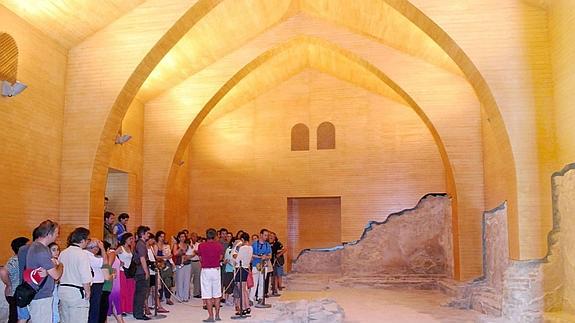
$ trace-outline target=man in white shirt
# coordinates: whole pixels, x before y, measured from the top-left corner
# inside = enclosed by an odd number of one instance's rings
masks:
[[[100,253],[105,249],[101,240],[91,240],[87,245],[85,252],[88,254],[91,268],[93,275],[91,290],[90,306],[89,311],[88,323],[99,323],[100,307],[102,295],[102,290],[105,279],[102,271],[102,267],[104,260]]]
[[[60,280],[60,286],[58,293],[60,300],[60,305],[61,323],[65,323],[88,322],[88,316],[92,277],[89,258],[88,254],[83,250],[87,245],[90,233],[89,229],[83,228],[77,228],[68,236],[68,248],[62,251],[59,257],[59,262],[65,267],[64,272]]]

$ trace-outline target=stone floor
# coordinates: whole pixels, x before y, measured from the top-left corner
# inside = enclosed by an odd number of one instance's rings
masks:
[[[477,312],[459,310],[441,306],[449,299],[438,291],[406,290],[388,290],[363,288],[359,289],[347,288],[319,291],[284,291],[282,297],[269,300],[272,304],[278,301],[288,301],[306,299],[329,298],[336,300],[344,309],[346,317],[346,322],[397,322],[401,323],[418,322],[474,322],[481,316]],[[199,322],[207,316],[206,312],[201,307],[201,301],[195,299],[189,303],[179,304],[169,307],[171,311],[166,318],[159,320],[163,322]],[[253,314],[251,319],[242,320],[246,322],[258,322],[266,319],[271,309],[253,309]],[[233,307],[224,307],[222,311],[222,322],[234,322],[230,318],[233,314]],[[136,321],[131,318],[126,321]]]

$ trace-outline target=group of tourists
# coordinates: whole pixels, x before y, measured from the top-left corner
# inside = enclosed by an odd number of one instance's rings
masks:
[[[9,305],[9,322],[56,323],[105,322],[112,317],[119,323],[124,323],[124,316],[131,315],[138,320],[150,320],[151,315],[158,313],[170,313],[163,305],[172,305],[176,302],[187,303],[192,298],[201,298],[209,316],[203,322],[214,322],[220,320],[220,309],[222,305],[235,307],[236,315],[242,316],[249,315],[254,304],[263,304],[267,296],[278,296],[282,286],[284,255],[286,251],[276,234],[265,229],[252,236],[241,230],[234,235],[226,229],[207,229],[204,238],[185,228],[169,239],[164,231],[152,233],[148,226],[139,226],[134,233],[129,232],[127,225],[130,216],[124,212],[116,218],[112,212],[106,212],[104,216],[104,240],[92,238],[88,229],[81,227],[74,229],[67,238],[66,248],[61,250],[57,243],[60,230],[58,224],[50,220],[43,221],[33,230],[31,242],[28,237],[18,237],[12,241],[11,247],[14,254],[0,270],[0,281],[5,287],[6,299]]]

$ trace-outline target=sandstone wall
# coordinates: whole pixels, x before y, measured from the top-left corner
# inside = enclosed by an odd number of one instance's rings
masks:
[[[321,273],[323,268],[339,268],[345,276],[354,275],[379,275],[423,274],[452,276],[453,265],[451,223],[451,199],[444,195],[428,195],[421,199],[415,208],[392,214],[383,222],[370,222],[366,228],[360,240],[351,243],[345,244],[340,248],[332,251],[320,250],[304,250],[294,263],[292,268],[294,272]],[[318,263],[323,264],[318,268]]]
[[[484,212],[483,223],[483,276],[459,286],[450,282],[444,282],[450,289],[455,291],[456,296],[450,304],[451,306],[463,309],[472,309],[493,316],[501,316],[503,299],[502,295],[505,287],[505,275],[510,263],[509,256],[508,225],[507,212],[507,204],[505,203],[490,211]]]
[[[568,313],[575,314],[575,220],[575,164],[570,164],[564,168],[561,172],[556,173],[553,178],[554,202],[555,221],[554,230],[558,236],[555,241],[550,241],[560,245],[550,250],[554,253],[558,255],[553,258],[557,261],[557,271],[561,270],[562,274],[563,292],[563,311]]]
[[[509,249],[508,232],[507,203],[495,209],[484,214],[484,231],[483,235],[484,251],[484,275],[486,283],[497,292],[501,292],[503,288],[503,281],[506,270],[509,264]]]
[[[486,213],[484,224],[484,277],[468,283],[459,297],[451,304],[461,308],[471,308],[490,315],[501,316],[501,322],[572,322],[575,318],[574,312],[575,306],[575,267],[572,260],[575,256],[575,216],[575,164],[571,164],[552,176],[554,214],[553,229],[548,236],[549,249],[545,258],[526,261],[508,260],[504,245],[507,235],[506,207],[501,208],[493,214]],[[485,322],[491,322],[491,318],[486,318]]]

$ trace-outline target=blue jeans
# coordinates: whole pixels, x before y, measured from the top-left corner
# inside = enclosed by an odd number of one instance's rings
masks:
[[[20,320],[28,320],[30,319],[30,315],[28,307],[22,307],[24,308],[18,307],[17,306],[18,318]]]
[[[58,287],[57,285],[54,289],[53,296],[53,304],[52,302],[53,310],[53,323],[57,323],[60,322],[59,307],[59,300],[58,291]]]

